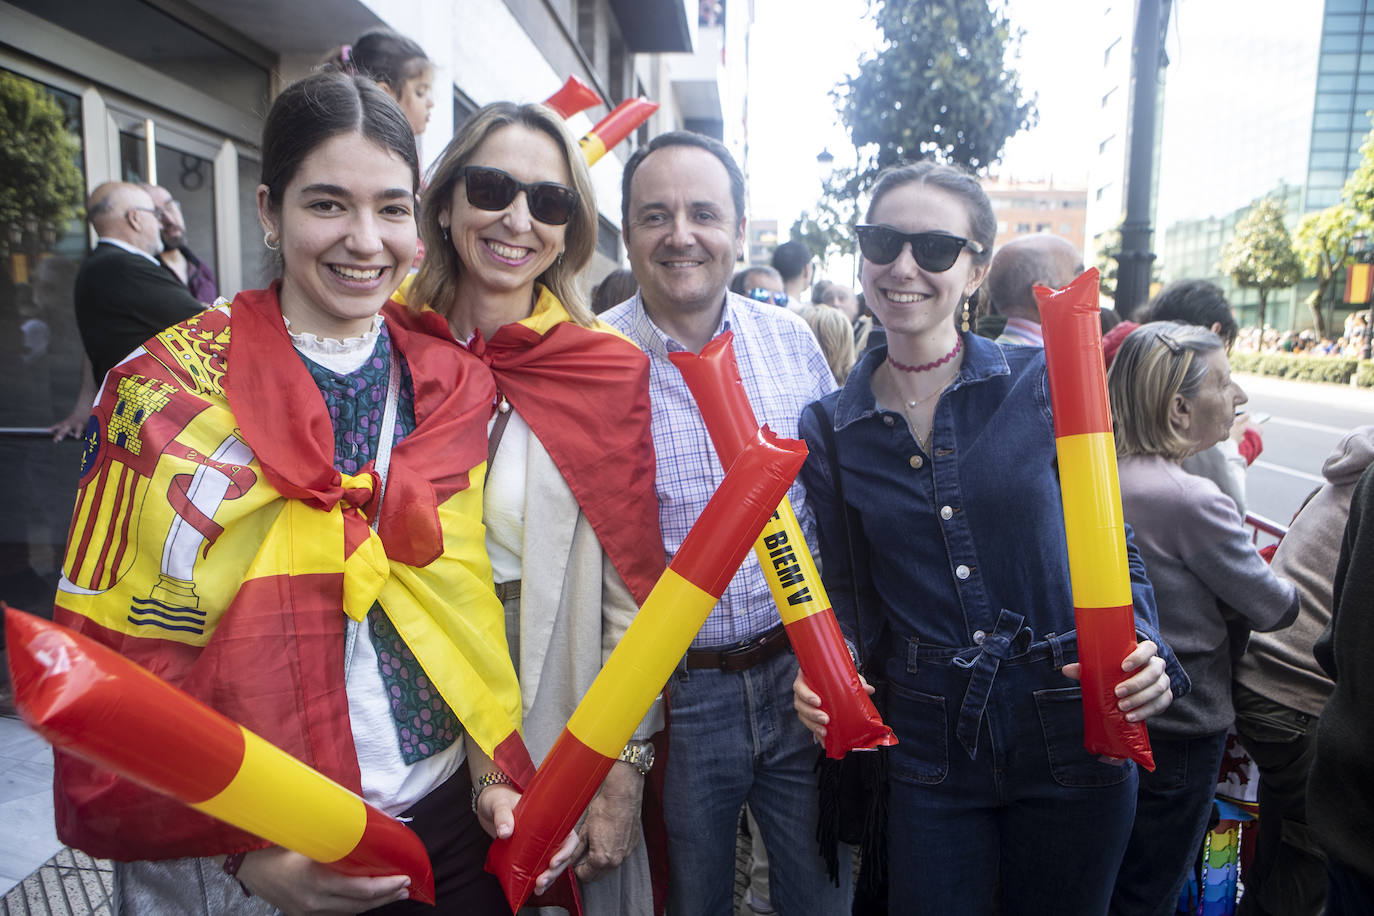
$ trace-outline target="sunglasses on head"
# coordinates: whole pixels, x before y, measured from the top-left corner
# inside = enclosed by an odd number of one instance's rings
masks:
[[[770,303],[777,306],[786,307],[789,302],[789,296],[784,292],[777,292],[763,288],[755,288],[749,290],[747,293],[748,298],[763,303]]]
[[[966,247],[975,253],[982,253],[985,249],[978,241],[938,232],[902,233],[889,227],[880,225],[857,225],[855,229],[861,252],[864,258],[876,265],[886,265],[895,261],[906,244],[910,243],[913,257],[921,269],[932,272],[942,272],[951,268],[957,259],[961,250]]]
[[[523,183],[503,170],[489,167],[467,166],[461,172],[465,184],[467,201],[476,208],[488,211],[500,211],[509,206],[521,191],[525,192],[529,212],[536,220],[549,225],[563,225],[569,222],[576,210],[579,200],[578,192],[556,182]]]

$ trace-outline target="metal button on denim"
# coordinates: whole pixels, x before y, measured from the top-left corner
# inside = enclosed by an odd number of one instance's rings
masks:
[[[980,629],[975,631],[972,638],[975,645],[982,645],[986,637],[986,632]]]
[[[950,506],[946,505],[939,510],[940,517],[945,520],[952,519],[953,511]]]
[[[895,421],[893,417],[889,415],[884,415],[883,420],[884,424],[889,427],[893,426]]]
[[[966,580],[970,575],[971,571],[969,567],[962,564],[956,567],[955,572],[956,577],[961,580]]]
[[[913,455],[909,460],[910,466],[915,469],[920,469],[923,465],[924,462],[922,456],[918,455]]]

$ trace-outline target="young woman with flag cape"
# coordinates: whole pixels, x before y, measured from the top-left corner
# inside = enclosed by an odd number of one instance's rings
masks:
[[[418,164],[412,131],[395,102],[366,78],[322,72],[290,86],[276,99],[265,123],[259,209],[266,247],[279,252],[284,275],[267,290],[251,291],[157,335],[107,375],[86,432],[87,448],[56,610],[57,620],[114,648],[412,826],[434,860],[439,911],[508,913],[498,884],[481,870],[489,835],[510,836],[517,791],[510,785],[487,786],[498,768],[518,786],[534,771],[519,735],[519,693],[482,537],[483,432],[494,390],[486,367],[387,302],[414,258]],[[64,842],[114,860],[121,903],[130,912],[356,911],[410,906],[403,876],[348,877],[59,752],[56,767],[58,831]],[[572,836],[555,865],[572,856]]]

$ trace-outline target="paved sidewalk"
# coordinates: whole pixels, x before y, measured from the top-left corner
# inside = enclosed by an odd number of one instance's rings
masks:
[[[113,909],[110,897],[112,874],[109,864],[63,847],[55,835],[52,794],[52,757],[50,747],[13,715],[0,715],[0,825],[0,916],[111,914]]]

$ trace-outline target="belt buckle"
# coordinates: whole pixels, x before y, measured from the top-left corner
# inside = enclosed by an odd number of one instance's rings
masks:
[[[756,639],[719,652],[719,669],[726,672],[735,673],[746,670],[753,666],[752,655],[764,645],[764,635]]]

